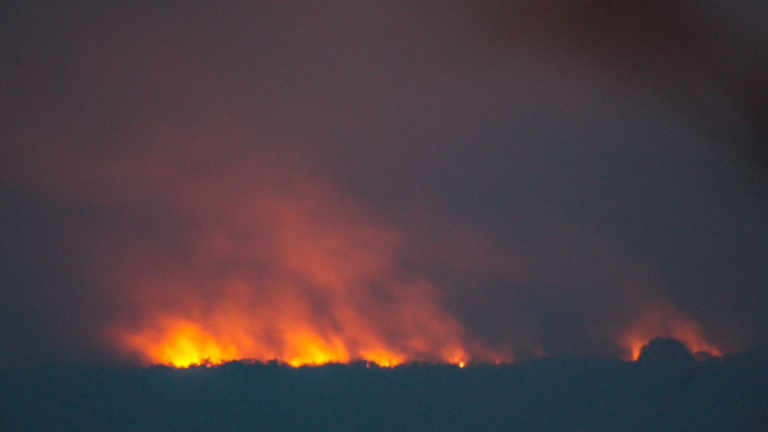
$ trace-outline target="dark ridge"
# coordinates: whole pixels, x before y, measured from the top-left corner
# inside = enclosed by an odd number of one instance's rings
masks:
[[[501,431],[637,431],[660,430],[691,431],[758,431],[768,423],[768,364],[764,355],[754,354],[704,360],[688,369],[604,359],[544,359],[513,365],[469,365],[463,369],[450,365],[409,364],[393,368],[380,368],[363,363],[294,368],[276,363],[231,362],[221,365],[175,369],[163,366],[128,369],[93,367],[48,369],[0,374],[0,430],[93,431],[296,431],[319,430],[348,431]]]

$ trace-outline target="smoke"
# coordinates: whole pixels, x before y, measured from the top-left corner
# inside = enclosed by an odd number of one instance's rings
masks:
[[[201,358],[277,358],[294,363],[365,359],[392,364],[408,360],[503,361],[546,355],[601,355],[630,358],[634,346],[626,337],[674,336],[692,346],[729,351],[760,343],[765,316],[739,298],[763,299],[765,225],[746,220],[710,191],[733,170],[663,104],[590,69],[569,70],[558,56],[479,56],[465,38],[467,4],[378,5],[340,1],[322,6],[298,1],[245,6],[228,3],[215,9],[149,5],[127,10],[106,3],[95,10],[62,5],[45,12],[16,6],[8,16],[13,66],[4,67],[3,106],[18,107],[3,119],[3,193],[29,205],[2,216],[17,223],[3,263],[18,275],[9,285],[6,306],[25,318],[5,325],[5,334],[37,335],[17,338],[16,347],[40,344],[40,357],[94,356],[119,361],[190,363]],[[626,12],[618,5],[596,14],[572,13],[555,5],[542,16],[535,5],[513,14],[508,3],[494,16],[502,48],[533,39],[552,45],[576,43],[587,63],[613,64],[666,95],[691,68],[734,98],[722,112],[741,112],[739,94],[706,68],[689,63],[709,50],[688,50],[694,38],[666,30],[639,44],[638,55],[598,43],[644,24],[614,26]],[[670,20],[686,20],[653,3],[641,16]],[[547,23],[558,16],[571,17],[573,40],[561,36],[562,27]],[[652,63],[658,37],[677,42]],[[526,12],[534,15],[526,29],[511,25]],[[722,286],[735,286],[740,295],[722,301]],[[665,72],[655,69],[669,60],[675,66]],[[615,43],[634,44],[628,32]],[[669,99],[681,104],[686,98],[673,92]],[[617,19],[590,21],[593,15]]]
[[[178,237],[185,238],[179,250],[168,250],[151,239],[128,239],[126,251],[108,259],[103,268],[110,269],[103,284],[118,284],[128,306],[127,320],[111,331],[122,349],[139,353],[149,362],[186,364],[209,358],[214,361],[248,358],[263,360],[278,359],[295,365],[333,361],[367,360],[389,365],[414,360],[429,361],[510,360],[509,355],[496,353],[466,342],[462,325],[442,309],[440,294],[430,281],[400,263],[404,239],[401,231],[379,220],[316,178],[306,177],[306,172],[281,165],[279,179],[247,183],[238,175],[197,183],[191,177],[180,180],[185,189],[160,199],[171,202],[180,219],[188,222]],[[244,165],[250,170],[260,165],[258,156]]]
[[[548,220],[510,246],[497,245],[481,232],[421,210],[375,212],[317,170],[286,157],[253,149],[234,139],[224,140],[197,128],[170,138],[168,133],[146,135],[142,147],[104,157],[62,153],[43,163],[51,169],[43,187],[76,202],[92,202],[110,209],[117,224],[99,229],[86,228],[79,253],[86,257],[89,284],[107,291],[88,294],[110,305],[97,336],[116,356],[146,363],[190,364],[206,359],[217,361],[245,358],[268,360],[275,358],[294,364],[366,360],[388,365],[409,361],[508,361],[550,354],[599,354],[630,357],[629,352],[656,336],[673,335],[696,347],[711,348],[695,323],[675,308],[662,302],[664,279],[654,265],[632,257],[595,233],[587,234],[567,221]],[[671,329],[664,322],[685,322],[686,333]]]
[[[598,65],[614,77],[649,89],[667,103],[677,107],[694,124],[720,143],[733,150],[765,172],[768,165],[768,107],[765,57],[768,53],[768,38],[765,32],[767,9],[752,2],[739,2],[738,8],[712,1],[645,1],[583,0],[552,2],[501,0],[477,3],[477,22],[485,41],[508,50],[518,50],[533,46],[543,46],[557,55]]]

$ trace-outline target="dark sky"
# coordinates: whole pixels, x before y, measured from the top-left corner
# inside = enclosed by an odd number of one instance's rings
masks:
[[[0,18],[0,363],[121,363],[148,359],[125,339],[146,330],[162,332],[166,317],[186,320],[215,335],[250,338],[271,348],[243,352],[291,353],[285,329],[309,329],[331,346],[340,338],[352,357],[380,345],[409,359],[442,360],[456,347],[473,360],[522,359],[544,354],[627,357],[627,337],[674,336],[728,353],[768,346],[768,127],[768,8],[752,1],[615,2],[606,0],[551,2],[450,1],[394,2],[289,0],[252,2],[3,2]]]

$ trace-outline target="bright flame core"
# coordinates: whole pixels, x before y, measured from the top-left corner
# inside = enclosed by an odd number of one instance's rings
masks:
[[[160,332],[149,330],[140,333],[127,335],[125,339],[126,345],[132,347],[136,350],[144,353],[154,361],[158,363],[170,364],[179,367],[186,367],[207,361],[218,363],[239,358],[239,350],[231,344],[223,344],[195,323],[182,319],[175,319],[166,321],[164,330]]]

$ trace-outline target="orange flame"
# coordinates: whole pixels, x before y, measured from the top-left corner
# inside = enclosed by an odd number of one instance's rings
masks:
[[[126,335],[124,341],[127,346],[144,353],[149,357],[160,363],[165,363],[180,367],[185,367],[207,361],[214,363],[220,363],[227,360],[240,358],[239,350],[233,344],[224,344],[213,335],[203,329],[195,323],[182,319],[168,319],[163,324],[163,329],[159,331],[148,329],[142,332]]]
[[[462,325],[441,307],[438,291],[429,281],[404,269],[397,252],[405,239],[398,230],[374,222],[355,206],[327,191],[316,190],[277,196],[267,194],[219,207],[213,226],[204,226],[192,252],[193,262],[178,263],[164,262],[130,266],[135,273],[118,275],[119,280],[129,281],[126,291],[138,308],[138,322],[117,325],[112,333],[119,348],[138,355],[146,363],[161,363],[182,367],[203,362],[219,363],[235,359],[276,360],[295,366],[364,360],[387,367],[410,361],[448,362],[461,366],[471,359],[511,361],[511,356],[473,344],[468,350]],[[146,244],[141,244],[135,256],[146,257]],[[138,270],[155,267],[155,273]]]
[[[658,302],[646,308],[634,325],[624,332],[620,337],[619,344],[626,349],[627,353],[626,359],[634,361],[638,359],[643,347],[656,337],[669,337],[679,340],[692,352],[705,352],[717,356],[723,355],[721,350],[706,340],[700,327],[691,319],[680,312],[673,306],[665,302]]]
[[[391,321],[375,323],[361,314],[351,313],[342,314],[344,321],[337,321],[325,327],[322,322],[325,317],[313,315],[306,306],[296,306],[295,301],[270,303],[268,307],[277,309],[270,313],[258,307],[223,305],[203,319],[196,322],[184,317],[160,316],[153,325],[125,332],[120,337],[124,348],[139,353],[148,363],[160,363],[183,367],[204,362],[219,363],[235,359],[279,360],[292,366],[311,365],[362,360],[389,367],[413,360],[438,361],[463,364],[468,355],[460,341],[462,330],[456,321],[428,303],[429,299],[416,299],[423,309],[416,315],[409,316],[408,305],[397,305]],[[394,334],[390,341],[378,327],[391,326]],[[412,290],[421,290],[429,287],[412,286]],[[268,317],[268,322],[260,321],[259,316]]]

